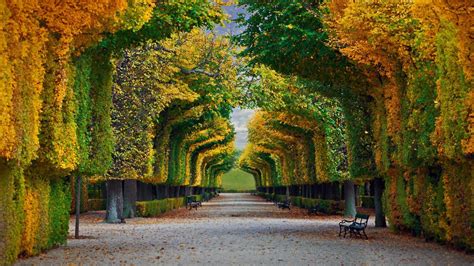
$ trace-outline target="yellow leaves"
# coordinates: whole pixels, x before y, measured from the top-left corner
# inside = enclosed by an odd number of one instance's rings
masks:
[[[4,1],[0,1],[0,66],[2,66],[0,69],[0,113],[2,114],[0,117],[0,156],[8,159],[12,158],[15,149],[16,139],[16,135],[13,117],[13,105],[12,101],[13,97],[12,71],[11,67],[8,63],[9,60],[8,55],[7,33],[5,31],[5,27],[9,17],[9,11]]]
[[[151,19],[156,3],[152,0],[128,0],[128,5],[124,12],[122,11],[119,17],[115,23],[115,27],[120,29],[127,30],[137,31],[147,22]]]
[[[407,47],[412,49],[415,40],[410,36],[416,28],[413,18],[410,13],[412,4],[408,3],[376,2],[378,3],[356,2],[349,2],[351,3],[340,5],[328,5],[334,9],[335,16],[327,18],[328,23],[335,32],[337,36],[338,47],[340,47],[343,54],[360,64],[373,66],[384,76],[389,77],[393,77],[397,62],[400,61],[404,66],[412,64],[411,54],[407,53]]]
[[[463,151],[466,156],[472,156],[474,153],[474,90],[471,89],[466,98],[466,102],[465,105],[468,109],[467,114],[468,115],[467,120],[467,135],[468,137],[462,140],[461,143]]]
[[[49,218],[48,214],[50,189],[49,182],[37,177],[31,179],[27,179],[27,184],[25,193],[24,206],[23,205],[25,217],[24,220],[24,225],[22,233],[21,251],[28,255],[35,255],[41,251],[41,248],[45,248],[48,240],[49,228],[48,222]]]
[[[45,65],[49,64],[52,74],[48,90],[52,90],[51,100],[49,108],[61,112],[65,101],[67,84],[72,78],[68,76],[68,66],[72,50],[80,50],[100,38],[103,31],[113,32],[112,22],[116,20],[116,15],[125,10],[127,4],[126,0],[118,1],[112,0],[88,1],[79,4],[75,1],[59,1],[46,0],[42,1],[0,1],[0,62],[2,66],[0,73],[0,110],[2,114],[0,121],[0,156],[11,159],[19,159],[22,163],[27,164],[36,157],[36,152],[39,146],[38,134],[40,126],[39,113],[43,106],[39,95],[43,92]],[[75,148],[71,146],[66,150],[61,150],[54,144],[60,157],[69,156]],[[70,131],[61,133],[61,138],[69,138],[75,135]],[[45,56],[46,52],[45,46],[48,42],[50,59],[47,63]],[[53,121],[57,118],[47,118],[47,121]],[[46,110],[46,116],[53,115]]]

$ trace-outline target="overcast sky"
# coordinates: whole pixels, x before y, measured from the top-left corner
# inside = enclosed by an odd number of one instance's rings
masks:
[[[247,143],[248,134],[248,130],[247,126],[248,122],[251,118],[255,112],[254,110],[235,108],[234,109],[231,117],[231,121],[235,128],[236,134],[236,149],[244,149]],[[238,34],[243,30],[235,23],[231,22],[227,23],[225,27],[219,27],[216,29],[218,33],[223,34]],[[245,10],[239,7],[231,6],[223,8],[229,15],[231,19],[237,18],[238,14],[245,12]]]
[[[235,108],[232,114],[231,121],[235,128],[236,134],[236,145],[237,149],[243,149],[247,143],[248,134],[248,130],[247,126],[248,122],[253,115],[255,111],[254,110],[246,109]]]

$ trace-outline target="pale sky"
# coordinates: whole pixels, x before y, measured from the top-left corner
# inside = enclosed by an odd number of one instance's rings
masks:
[[[241,150],[244,149],[247,143],[248,134],[248,130],[247,126],[248,122],[251,118],[255,112],[254,110],[246,109],[234,108],[231,117],[231,121],[235,128],[236,134],[236,148]],[[243,30],[235,23],[232,22],[228,23],[227,22],[225,27],[217,27],[216,31],[220,34],[232,34],[234,35],[239,33]],[[227,13],[229,14],[231,19],[237,18],[238,14],[246,11],[243,8],[234,6],[229,6],[224,8]]]
[[[248,128],[247,126],[248,122],[254,114],[256,110],[246,109],[234,108],[231,117],[231,121],[235,128],[236,134],[236,148],[241,150],[244,149],[247,143],[248,139]]]

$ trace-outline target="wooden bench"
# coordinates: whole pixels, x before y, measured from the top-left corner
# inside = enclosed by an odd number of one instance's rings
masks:
[[[187,198],[186,196],[186,205],[188,209],[189,207],[189,210],[192,210],[193,208],[197,210],[197,208],[202,206],[202,203],[199,201],[195,201],[193,197],[192,196],[188,196]]]
[[[285,202],[281,202],[277,203],[277,206],[282,209],[286,209],[290,210],[290,205],[291,205],[290,201],[283,201]]]
[[[354,235],[362,237],[361,231],[366,239],[368,239],[368,238],[365,232],[365,228],[366,228],[368,223],[369,215],[357,213],[353,220],[342,220],[339,224],[340,229],[339,236],[341,236],[343,230],[344,232],[344,237],[346,236],[347,232],[349,232],[351,237]]]
[[[315,206],[308,209],[308,214],[317,214],[321,212],[322,208],[318,205]]]

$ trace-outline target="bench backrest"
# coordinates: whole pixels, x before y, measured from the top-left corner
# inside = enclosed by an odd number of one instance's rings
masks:
[[[355,220],[353,221],[358,223],[367,225],[369,217],[369,215],[357,213],[354,219]]]

